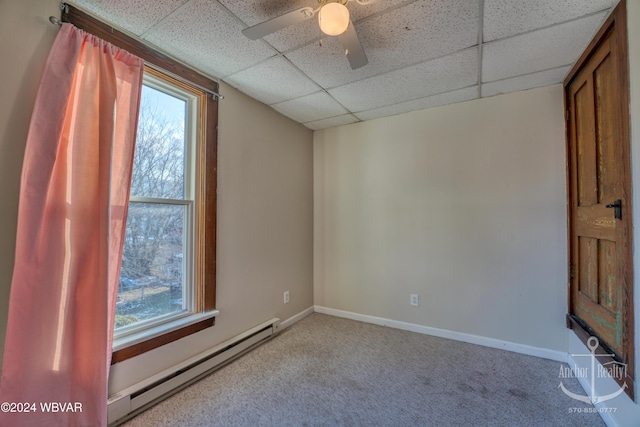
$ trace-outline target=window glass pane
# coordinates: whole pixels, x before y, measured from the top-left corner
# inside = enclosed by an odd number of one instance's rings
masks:
[[[184,165],[186,101],[180,99],[149,86],[143,85],[135,151],[131,195],[158,198],[180,199],[184,198],[185,169]]]
[[[187,207],[183,205],[157,204],[131,202],[129,206],[121,271],[116,308],[116,328],[164,315],[181,311],[186,308],[184,285],[184,265],[185,245],[183,232]]]

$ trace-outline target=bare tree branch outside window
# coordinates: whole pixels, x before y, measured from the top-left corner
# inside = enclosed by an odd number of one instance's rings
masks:
[[[163,108],[167,102],[186,102],[144,85],[143,90],[134,161],[131,191],[132,200],[129,205],[116,314],[116,328],[183,309],[184,231],[187,209],[184,204],[163,203],[159,201],[147,202],[135,201],[137,197],[176,200],[185,200],[185,117],[170,116]],[[162,100],[169,96],[171,100]]]

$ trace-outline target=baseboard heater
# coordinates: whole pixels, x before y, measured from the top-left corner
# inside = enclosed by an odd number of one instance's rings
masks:
[[[108,398],[108,423],[109,427],[117,426],[198,380],[266,341],[278,332],[280,328],[280,322],[279,318],[274,318],[243,333],[213,348],[134,385]]]

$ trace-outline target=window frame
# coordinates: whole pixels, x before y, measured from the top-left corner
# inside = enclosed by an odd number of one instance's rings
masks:
[[[183,268],[183,310],[139,321],[133,324],[114,329],[114,349],[124,348],[133,342],[137,342],[149,337],[156,331],[160,334],[165,330],[175,329],[177,324],[190,323],[202,311],[198,297],[198,289],[202,284],[202,276],[196,273],[196,265],[200,260],[201,247],[196,243],[197,230],[201,228],[198,222],[199,216],[204,213],[198,208],[201,202],[198,197],[198,189],[203,181],[201,176],[202,168],[196,164],[200,146],[204,143],[203,136],[199,130],[200,104],[205,101],[201,90],[195,90],[191,87],[146,65],[145,64],[143,85],[181,100],[185,102],[185,141],[183,153],[184,159],[183,194],[181,198],[165,198],[148,194],[131,194],[129,207],[133,203],[148,204],[159,206],[165,205],[181,206],[184,210],[183,246],[185,257]]]
[[[112,354],[112,364],[118,363],[215,325],[216,305],[216,245],[217,153],[218,99],[210,93],[218,93],[218,83],[171,58],[164,54],[158,52],[141,42],[82,11],[68,4],[63,4],[61,20],[69,23],[108,42],[142,58],[145,62],[145,72],[156,73],[198,94],[201,107],[198,116],[198,130],[202,143],[198,144],[196,155],[196,169],[199,176],[196,192],[196,220],[193,236],[196,253],[194,273],[197,278],[195,315],[189,317],[189,321],[177,322],[172,329],[165,332],[155,332],[134,340],[127,344],[116,347]]]

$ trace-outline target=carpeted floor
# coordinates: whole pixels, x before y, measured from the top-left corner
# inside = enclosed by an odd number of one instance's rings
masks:
[[[153,426],[383,426],[605,426],[598,414],[583,412],[591,406],[567,397],[559,388],[560,380],[570,391],[585,394],[575,379],[559,379],[561,364],[558,362],[315,313],[283,331],[276,337],[237,360],[126,423],[126,427]],[[570,413],[571,408],[582,408],[583,413]]]

